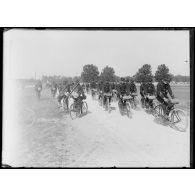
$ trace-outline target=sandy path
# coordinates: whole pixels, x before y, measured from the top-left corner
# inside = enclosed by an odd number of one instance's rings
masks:
[[[147,114],[142,110],[138,111],[133,110],[133,119],[128,118],[119,114],[118,108],[116,103],[112,103],[112,107],[116,109],[109,113],[99,106],[97,101],[92,101],[90,96],[88,96],[87,101],[89,108],[89,114],[81,118],[69,122],[74,130],[74,135],[69,143],[68,139],[69,148],[72,152],[74,158],[74,162],[68,166],[94,167],[92,166],[105,167],[111,167],[116,166],[116,167],[155,166],[188,166],[189,152],[189,133],[182,133],[174,130],[167,126],[163,126],[154,122],[154,117]]]
[[[189,166],[189,129],[185,133],[176,131],[167,126],[165,126],[155,123],[154,117],[146,113],[142,110],[137,111],[133,110],[133,116],[131,120],[125,116],[121,116],[118,109],[117,103],[112,103],[113,110],[110,114],[100,107],[97,101],[93,101],[89,95],[87,98],[89,112],[86,116],[73,120],[58,109],[56,101],[49,98],[47,92],[40,103],[31,98],[27,105],[32,107],[37,115],[37,121],[31,128],[25,129],[20,128],[13,132],[6,132],[8,141],[4,145],[3,158],[5,162],[13,166],[57,167],[143,167]]]

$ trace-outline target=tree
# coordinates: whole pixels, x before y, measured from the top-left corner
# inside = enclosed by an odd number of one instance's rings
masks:
[[[116,78],[114,69],[111,67],[107,66],[104,68],[103,69],[100,75],[100,79],[103,81],[105,81],[114,82]]]
[[[164,78],[169,80],[170,82],[173,78],[173,75],[169,73],[169,68],[164,64],[160,64],[162,65],[159,65],[155,74],[155,80],[158,82],[163,80],[161,79],[165,79]]]
[[[89,82],[87,83],[96,82],[98,81],[98,79],[99,74],[98,67],[92,64],[88,64],[88,65],[83,66],[83,72],[81,74],[81,78],[83,82]]]
[[[151,80],[153,80],[153,77],[151,69],[151,65],[147,64],[144,64],[133,77],[135,80],[135,81],[139,83],[144,82]]]
[[[127,76],[123,78],[130,80],[134,80],[134,77],[128,76]]]

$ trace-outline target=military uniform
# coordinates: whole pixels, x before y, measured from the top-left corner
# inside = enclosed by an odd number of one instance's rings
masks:
[[[97,84],[94,82],[93,81],[90,85],[91,90],[92,89],[96,89],[97,88]]]
[[[68,97],[67,99],[65,94],[66,92],[70,93],[71,89],[70,91],[70,84],[61,84],[59,87],[59,94],[57,100],[58,98],[58,103],[61,104],[61,100],[64,98],[66,98],[66,103],[68,108]]]
[[[154,96],[155,94],[155,87],[153,83],[149,82],[150,83],[146,83],[145,88],[145,94],[150,96]],[[145,100],[146,106],[148,106],[152,107],[153,103],[153,99],[149,99],[147,96]]]
[[[103,98],[104,105],[105,103],[107,98],[104,94],[107,93],[112,93],[112,89],[109,83],[107,82],[103,84],[103,86],[102,91],[104,99]],[[109,104],[111,101],[111,96],[108,97],[109,99]]]
[[[143,108],[145,104],[146,87],[146,83],[141,83],[140,88],[141,102]]]
[[[98,98],[99,100],[102,96],[103,86],[103,82],[99,82],[98,85],[98,87],[97,87],[99,95]]]
[[[129,95],[130,91],[130,87],[127,87],[129,86],[125,83],[122,83],[118,85],[118,94],[121,95]]]
[[[123,104],[124,106],[126,104],[126,100],[124,100],[120,97],[122,96],[131,94],[130,93],[130,88],[128,84],[123,82],[124,83],[119,84],[118,87],[118,91],[117,89],[118,92],[119,100],[118,104],[119,102],[119,107],[121,110]]]
[[[74,97],[75,103],[76,108],[79,108],[81,106],[82,100],[86,99],[86,94],[85,96],[84,91],[81,85],[79,83],[76,88],[75,87],[74,92],[79,96],[75,98]]]
[[[129,90],[130,94],[135,93],[137,93],[137,89],[135,83],[131,82],[133,83],[129,83]]]
[[[157,97],[156,97],[158,101],[164,105],[168,108],[167,111],[167,115],[169,111],[169,110],[173,105],[168,102],[167,102],[163,99],[166,98],[168,99],[168,94],[172,97],[170,98],[174,98],[174,96],[170,86],[169,83],[166,84],[162,82],[159,82],[157,85]]]

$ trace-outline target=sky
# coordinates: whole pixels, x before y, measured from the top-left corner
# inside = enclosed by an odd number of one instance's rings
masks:
[[[53,30],[19,30],[10,30],[4,33],[4,69],[6,69],[8,74],[15,78],[34,78],[36,73],[36,78],[41,78],[42,75],[52,75],[75,76],[79,76],[81,73],[84,65],[89,64],[93,64],[97,66],[100,72],[106,65],[113,67],[117,76],[132,76],[145,64],[150,64],[152,68],[152,72],[155,73],[158,65],[163,64],[169,67],[170,73],[177,75],[190,75],[189,60],[189,31],[133,31],[91,31]]]

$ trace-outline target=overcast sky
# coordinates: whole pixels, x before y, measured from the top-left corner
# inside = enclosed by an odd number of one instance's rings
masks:
[[[171,73],[175,75],[179,74],[184,75],[189,75],[189,62],[184,62],[189,60],[189,31],[71,31],[62,30],[58,31],[50,30],[39,31],[31,30],[11,30],[4,33],[4,67],[8,70],[9,74],[16,78],[27,78],[34,77],[36,71],[36,75],[39,79],[43,75],[59,75],[70,76],[81,75],[83,65],[88,64],[93,64],[98,66],[99,71],[107,65],[114,68],[116,75],[121,76],[134,75],[141,66],[146,63],[151,65],[153,74],[156,70],[158,65],[165,64],[169,67]]]

